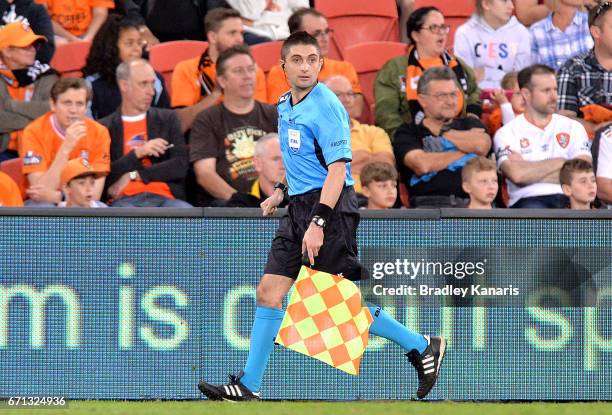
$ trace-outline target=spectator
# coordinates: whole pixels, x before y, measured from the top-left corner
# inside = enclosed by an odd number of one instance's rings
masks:
[[[387,62],[378,73],[376,79],[374,87],[376,102],[375,112],[376,124],[383,128],[392,139],[396,129],[404,122],[408,123],[413,120],[420,122],[423,116],[423,112],[418,100],[416,86],[419,78],[426,69],[437,66],[445,66],[450,68],[455,74],[461,88],[457,101],[457,115],[462,116],[472,114],[478,118],[482,111],[479,91],[473,71],[459,58],[455,57],[445,50],[447,38],[450,28],[445,22],[443,14],[436,7],[425,7],[415,10],[408,20],[407,29],[413,46],[409,47],[407,55],[396,57]]]
[[[594,48],[582,55],[576,56],[565,63],[558,72],[559,113],[577,120],[583,124],[590,136],[594,135],[596,131],[601,129],[612,121],[612,48],[612,3],[604,2],[589,11],[589,28],[594,41]]]
[[[408,19],[414,10],[415,0],[396,0],[398,8],[399,14],[399,18],[400,38],[402,42],[406,43],[410,43],[406,29]]]
[[[111,167],[107,182],[108,194],[112,200],[112,207],[154,207],[187,208],[192,206],[185,201],[184,182],[188,167],[188,157],[178,118],[173,110],[152,108],[151,104],[155,93],[156,74],[147,60],[137,59],[119,64],[116,75],[121,97],[121,106],[112,114],[100,121],[109,129],[111,138],[111,147],[110,151]]]
[[[19,152],[23,160],[23,173],[27,176],[29,187],[26,192],[30,199],[25,204],[44,207],[54,206],[66,199],[60,189],[60,175],[69,160],[81,157],[88,160],[95,171],[109,172],[109,155],[110,137],[106,128],[85,116],[88,102],[92,93],[82,78],[61,78],[53,86],[50,93],[51,111],[36,119],[25,128]],[[105,178],[97,178],[94,188],[94,198],[100,201]]]
[[[419,78],[417,86],[417,98],[424,113],[422,120],[403,124],[398,128],[393,145],[401,176],[406,182],[410,197],[410,206],[415,208],[464,207],[468,204],[467,196],[463,190],[461,180],[461,168],[472,158],[486,155],[490,148],[491,140],[478,118],[469,116],[457,118],[457,102],[461,94],[454,71],[446,66],[429,68]]]
[[[612,208],[612,124],[597,133],[593,142],[592,150],[594,171],[596,171],[598,199],[609,208]]]
[[[559,172],[565,160],[579,157],[591,161],[590,144],[584,127],[576,121],[555,113],[557,104],[557,88],[554,70],[547,66],[536,64],[521,70],[518,75],[519,86],[526,103],[525,113],[520,115],[500,129],[494,137],[498,166],[505,176],[508,187],[510,208],[564,208],[569,203],[559,184]]]
[[[352,90],[350,81],[345,77],[341,75],[335,75],[323,81],[338,97],[349,114],[351,121],[351,145],[353,156],[351,163],[351,174],[354,180],[355,192],[361,192],[361,187],[360,174],[364,166],[369,163],[376,162],[384,162],[395,165],[395,160],[390,140],[388,136],[384,130],[376,126],[359,123],[355,118],[357,116],[355,108],[355,94]]]
[[[305,31],[317,39],[324,61],[323,66],[319,73],[318,79],[323,80],[335,75],[344,75],[351,83],[352,89],[355,94],[355,101],[354,106],[356,116],[360,116],[363,110],[364,101],[356,70],[350,62],[331,59],[327,57],[329,50],[330,39],[333,34],[333,30],[329,28],[327,20],[319,11],[309,8],[302,8],[293,13],[289,19],[288,23],[290,32],[293,33],[300,31]],[[278,101],[280,97],[290,89],[283,67],[279,65],[275,65],[270,70],[268,74],[268,102],[275,105]]]
[[[562,166],[560,170],[559,179],[563,192],[570,200],[569,208],[574,209],[591,209],[597,194],[597,185],[593,167],[591,163],[582,159],[578,158],[577,159],[567,160]]]
[[[243,20],[245,33],[245,42],[250,45],[271,41],[282,40],[289,36],[288,19],[293,12],[300,8],[309,7],[308,0],[226,0],[231,7],[239,12]]]
[[[472,158],[462,169],[462,185],[463,189],[469,196],[469,203],[467,208],[472,209],[491,209],[493,201],[495,200],[498,190],[498,181],[495,162],[485,157]]]
[[[525,104],[518,85],[517,72],[512,71],[506,74],[501,82],[501,89],[492,90],[491,97],[499,106],[492,111],[489,118],[489,132],[492,136],[503,125],[507,124],[517,116],[523,113],[525,109]],[[509,92],[511,96],[509,100],[508,96]]]
[[[512,71],[517,71],[531,64],[531,53],[529,32],[512,14],[514,8],[512,0],[476,0],[476,13],[464,24],[457,29],[454,39],[454,53],[473,69],[480,88],[485,89],[498,88],[501,80],[506,73]]]
[[[146,24],[144,17],[146,13],[148,0],[115,0],[115,7],[114,12],[136,23],[146,50],[153,46],[160,43],[159,39],[155,36]],[[200,25],[203,25],[202,19],[200,19]],[[200,29],[198,33],[202,33],[203,29]],[[183,24],[186,17],[183,15]],[[176,5],[176,0],[172,4]]]
[[[92,88],[93,94],[90,108],[91,116],[95,119],[101,119],[116,111],[121,103],[121,96],[115,75],[117,66],[121,63],[141,58],[143,53],[143,41],[139,31],[139,27],[137,23],[117,15],[111,15],[97,33],[93,41],[83,72],[88,85]],[[151,106],[162,108],[170,108],[169,97],[161,74],[156,73],[155,87],[155,95]]]
[[[0,207],[23,207],[23,202],[20,190],[18,186],[12,178],[4,172],[0,171]]]
[[[397,197],[397,171],[393,165],[385,162],[372,162],[364,166],[362,172],[362,193],[368,199],[367,209],[388,209],[394,207]]]
[[[0,29],[0,162],[12,158],[16,158],[19,144],[24,129],[29,123],[49,110],[49,94],[52,86],[57,79],[55,72],[47,65],[35,60],[35,53],[36,45],[45,42],[45,38],[39,35],[35,35],[25,21],[18,21],[6,25]]]
[[[594,44],[589,32],[587,13],[582,12],[583,0],[552,0],[552,11],[543,19],[533,24],[529,30],[531,39],[532,59],[534,63],[540,63],[551,67],[557,71],[567,60],[576,55],[587,52]]]
[[[189,130],[195,118],[201,111],[218,103],[223,93],[217,85],[216,76],[216,62],[220,53],[231,47],[244,44],[242,22],[238,12],[230,9],[217,8],[209,12],[206,16],[205,23],[209,45],[206,51],[202,55],[178,63],[174,70],[172,78],[172,107],[182,107],[178,112],[183,132]],[[265,76],[262,70],[256,66],[256,88],[253,92],[256,100],[266,102]]]
[[[217,7],[227,7],[226,1],[221,0],[144,0],[142,2],[147,25],[161,42],[188,39],[206,41],[205,35],[206,31],[211,29],[207,26],[205,27],[205,17],[208,12]]]
[[[236,191],[249,193],[251,184],[257,177],[253,159],[256,141],[261,137],[271,132],[276,132],[278,119],[275,107],[255,100],[253,97],[256,86],[256,73],[257,67],[248,49],[242,46],[235,46],[222,52],[217,63],[217,80],[224,93],[223,102],[198,114],[191,133],[190,161],[194,163],[196,179],[200,186],[196,200],[197,204],[205,206],[211,204],[216,198],[215,204],[222,204],[228,201]]]
[[[44,6],[37,4],[32,0],[0,0],[0,26],[14,22],[27,20],[35,34],[43,36],[47,39],[47,42],[38,44],[36,59],[42,63],[49,63],[55,51],[54,34],[51,20]]]
[[[276,184],[284,178],[285,172],[284,166],[282,161],[279,138],[277,133],[269,133],[260,138],[256,141],[253,161],[258,177],[251,186],[249,193],[244,193],[238,192],[234,193],[227,204],[228,207],[260,207],[261,203],[273,194]],[[288,204],[288,200],[284,200],[279,207],[284,207]]]
[[[51,18],[56,44],[63,44],[78,41],[92,41],[98,31],[107,18],[108,14],[108,10],[114,8],[114,0],[35,0],[39,3],[45,6]]]
[[[61,174],[61,186],[65,196],[65,201],[60,202],[57,206],[61,207],[94,208],[107,207],[106,205],[95,198],[96,179],[106,176],[107,172],[95,171],[89,162],[85,159],[80,157],[68,161]]]

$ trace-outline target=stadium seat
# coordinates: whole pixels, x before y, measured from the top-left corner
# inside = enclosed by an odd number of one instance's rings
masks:
[[[415,0],[415,9],[428,6],[434,6],[441,10],[445,17],[470,17],[475,11],[475,1],[457,0]]]
[[[81,69],[85,66],[86,59],[91,46],[91,41],[82,41],[80,42],[74,42],[57,46],[53,57],[50,63],[51,67],[55,69],[63,77],[81,77],[82,75]]]
[[[333,58],[332,53],[333,46],[337,50],[341,57],[345,57],[344,51],[347,47],[360,43],[372,41],[399,41],[398,16],[396,2],[392,0],[354,0],[350,1],[326,0],[316,0],[316,7],[328,20],[330,26],[334,31],[331,42],[329,55]]]
[[[345,59],[353,64],[357,72],[365,100],[364,107],[364,112],[360,118],[360,122],[373,123],[373,107],[375,102],[373,86],[377,73],[384,64],[389,60],[394,57],[404,54],[407,48],[406,44],[399,42],[379,41],[362,43],[348,47],[345,51]]]
[[[266,75],[273,66],[279,64],[280,57],[280,53],[283,42],[281,41],[275,41],[273,42],[267,42],[258,44],[250,47],[250,50],[255,60],[259,67],[263,70]]]
[[[192,58],[203,53],[208,46],[208,42],[191,40],[179,40],[160,43],[152,47],[149,52],[149,59],[154,69],[162,74],[168,93],[170,93],[171,79],[174,68],[178,62]]]
[[[25,191],[27,187],[27,180],[26,176],[22,172],[22,159],[20,158],[13,159],[7,160],[0,163],[0,170],[11,177],[15,181],[19,188],[21,192],[22,200],[23,198],[25,201],[26,195]]]
[[[452,52],[454,45],[454,35],[458,27],[465,23],[469,19],[465,17],[445,17],[445,21],[450,27],[450,31],[447,40],[447,49]]]

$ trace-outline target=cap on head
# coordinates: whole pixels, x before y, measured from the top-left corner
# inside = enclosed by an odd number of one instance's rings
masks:
[[[61,181],[61,185],[66,185],[71,181],[78,178],[89,176],[93,176],[97,178],[105,176],[108,173],[100,171],[95,171],[92,166],[88,161],[89,160],[79,157],[68,161],[65,167],[62,171],[60,179]]]
[[[27,47],[38,41],[48,41],[44,36],[36,35],[32,30],[26,21],[15,21],[0,28],[0,50],[9,47]]]

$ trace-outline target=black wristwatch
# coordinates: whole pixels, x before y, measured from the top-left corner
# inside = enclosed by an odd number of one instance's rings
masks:
[[[274,187],[274,189],[280,189],[285,195],[288,191],[288,189],[287,187],[284,183],[280,182],[277,182]]]
[[[327,225],[327,221],[323,218],[320,216],[314,216],[311,221],[311,223],[315,224],[315,225],[325,229]]]

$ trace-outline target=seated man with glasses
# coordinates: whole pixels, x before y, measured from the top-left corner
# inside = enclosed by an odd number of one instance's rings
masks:
[[[322,55],[324,59],[324,63],[318,77],[319,81],[326,79],[334,75],[342,75],[347,78],[351,83],[352,91],[356,94],[354,102],[355,110],[358,117],[362,114],[364,102],[362,92],[357,73],[354,67],[350,62],[335,60],[328,57],[331,36],[333,35],[333,29],[329,28],[327,20],[319,11],[311,8],[301,8],[294,12],[290,17],[288,21],[289,31],[293,33],[300,31],[305,31],[316,39],[320,47]],[[276,65],[270,69],[267,80],[268,103],[276,105],[280,97],[290,89],[283,67]]]
[[[439,66],[427,70],[420,76],[416,88],[417,98],[424,114],[422,120],[402,124],[396,132],[393,146],[402,180],[405,180],[410,198],[410,207],[418,208],[466,207],[469,200],[462,187],[461,169],[471,158],[488,155],[491,144],[491,140],[480,120],[475,117],[456,117],[457,102],[461,94],[457,77],[451,68]]]
[[[391,138],[401,123],[413,120],[420,121],[424,115],[417,96],[416,86],[419,78],[426,69],[438,66],[446,66],[452,70],[459,82],[460,93],[456,102],[456,115],[474,115],[477,119],[482,112],[480,97],[480,93],[473,70],[460,59],[454,56],[446,50],[448,35],[451,27],[445,23],[444,16],[440,10],[435,7],[423,7],[414,11],[408,20],[407,27],[408,35],[414,46],[409,47],[407,54],[390,59],[378,72],[374,86],[376,101],[375,114],[376,124],[386,130]]]
[[[588,17],[590,32],[594,42],[594,47],[587,52],[569,59],[559,70],[557,74],[559,100],[558,105],[559,113],[579,121],[586,129],[590,137],[594,136],[598,130],[602,130],[612,122],[612,1],[605,1],[590,9]]]

